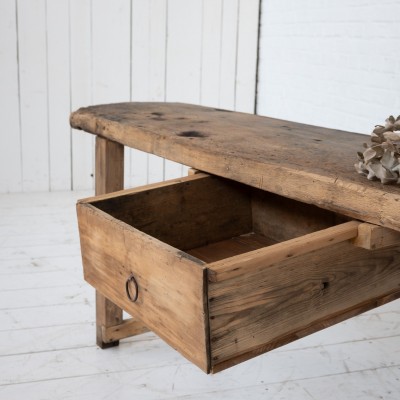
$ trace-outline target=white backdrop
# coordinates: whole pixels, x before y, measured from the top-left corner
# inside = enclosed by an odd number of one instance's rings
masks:
[[[0,0],[0,115],[2,126],[0,137],[0,192],[88,189],[93,187],[93,139],[92,135],[70,131],[68,119],[70,111],[85,105],[125,101],[177,101],[254,112],[259,8],[259,0],[4,0]],[[180,165],[135,151],[127,150],[125,165],[126,187],[183,175],[185,171]]]
[[[391,114],[400,115],[400,52],[395,49],[400,49],[400,0],[336,0],[332,1],[314,0],[264,0],[262,4],[258,93],[258,113],[270,115],[279,118],[321,126],[369,134],[376,123],[381,124]]]

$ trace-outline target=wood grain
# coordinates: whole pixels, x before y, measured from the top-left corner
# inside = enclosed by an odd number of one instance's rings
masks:
[[[340,219],[334,213],[273,195],[236,182],[202,173],[187,177],[95,197],[80,201],[78,207],[83,254],[85,279],[117,304],[139,319],[206,372],[216,372],[335,323],[397,296],[400,277],[400,253],[398,248],[367,250],[355,246],[349,241],[359,234],[360,221],[349,221],[335,225]],[[138,303],[131,303],[125,294],[125,281],[132,273],[137,279],[140,293]],[[170,316],[161,320],[160,314]],[[177,286],[180,293],[173,293]]]
[[[224,240],[187,250],[188,254],[192,255],[208,263],[212,263],[221,260],[237,255],[245,253],[277,243],[275,241],[262,235],[252,232],[250,233]]]
[[[338,215],[330,211],[308,204],[300,202],[271,193],[256,189],[252,190],[252,204],[253,230],[278,242],[284,241],[305,235],[313,232],[331,227],[339,223],[346,222],[346,218]]]
[[[147,234],[181,250],[186,250],[247,233],[251,231],[252,222],[249,191],[243,185],[204,174],[196,174],[189,177],[176,179],[158,184],[150,185],[105,197],[105,200],[98,198],[93,201],[94,205],[101,210]]]
[[[328,209],[356,219],[400,230],[400,215],[397,210],[400,199],[400,188],[393,186],[382,186],[379,182],[369,181],[353,171],[356,154],[366,139],[362,135],[241,113],[235,113],[198,106],[173,103],[122,103],[82,108],[71,115],[71,126],[108,138],[132,147],[176,161],[206,172],[225,177],[287,197]]]
[[[124,150],[123,145],[97,136],[96,141],[96,150],[95,173],[95,194],[99,195],[117,191],[123,189],[123,179],[124,157]]]
[[[114,219],[102,211],[87,203],[82,202],[77,204],[85,280],[102,292],[108,298],[143,323],[205,372],[209,372],[208,324],[205,268],[202,262],[129,226],[125,223]],[[139,289],[137,302],[131,302],[125,293],[126,280],[132,273],[135,278]]]
[[[359,224],[358,230],[359,230],[357,237],[353,240],[353,244],[360,247],[367,249],[376,249],[395,246],[400,247],[400,232],[367,223]]]
[[[143,333],[148,332],[148,328],[144,324],[137,320],[132,318],[130,319],[124,320],[118,325],[108,327],[102,326],[102,333],[103,341],[107,343],[112,342],[118,341],[118,340],[132,336],[135,336]]]
[[[276,265],[286,260],[324,248],[354,238],[358,235],[358,227],[361,223],[353,220],[345,223],[289,240],[239,255],[227,258],[208,265],[209,269],[209,281],[214,282],[227,280],[239,277],[245,279],[267,269],[271,266]]]
[[[123,189],[124,146],[120,144],[100,137],[96,137],[95,180],[95,191],[96,195],[112,192]],[[108,337],[102,337],[108,327],[122,324],[123,316],[122,309],[117,306],[107,298],[100,292],[96,289],[96,339],[97,345],[101,348],[108,348],[119,344],[119,340],[110,341]]]
[[[217,370],[247,358],[246,354],[250,352],[254,356],[295,339],[307,331],[312,332],[323,328],[322,320],[329,324],[329,320],[343,320],[351,309],[357,310],[366,302],[372,307],[376,306],[379,299],[386,298],[390,299],[398,297],[400,277],[400,249],[365,250],[354,246],[347,241],[332,246],[310,252],[291,259],[270,265],[255,274],[248,274],[244,280],[242,275],[222,282],[209,282],[210,335],[212,368]]]
[[[248,351],[212,366],[212,373],[216,373],[226,369],[257,356],[292,342],[341,322],[345,320],[366,312],[372,309],[383,305],[389,302],[400,298],[400,290],[396,290],[394,291],[382,296],[368,300],[356,306],[313,322],[309,325],[300,330],[290,332],[287,334],[282,336],[275,340],[249,350]]]

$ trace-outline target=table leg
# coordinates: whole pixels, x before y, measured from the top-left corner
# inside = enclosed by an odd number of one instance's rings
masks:
[[[95,191],[96,195],[103,194],[123,189],[124,161],[124,146],[120,144],[100,137],[96,137],[95,175]],[[104,337],[104,330],[109,327],[122,324],[122,309],[117,306],[96,290],[96,333],[97,345],[101,348],[106,348],[118,345],[119,341],[107,341]]]

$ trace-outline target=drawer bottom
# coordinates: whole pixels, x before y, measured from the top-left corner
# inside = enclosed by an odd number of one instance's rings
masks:
[[[247,233],[224,240],[208,244],[188,250],[187,253],[208,263],[218,261],[230,257],[242,254],[278,243],[276,241],[258,233],[252,232]]]

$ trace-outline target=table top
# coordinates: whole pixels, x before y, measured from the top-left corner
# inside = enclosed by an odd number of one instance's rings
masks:
[[[369,181],[355,171],[354,166],[357,160],[357,151],[362,151],[364,142],[369,142],[369,136],[254,115],[180,103],[146,103],[142,102],[99,105],[80,109],[72,114],[70,120],[72,127],[118,142],[124,145],[163,157],[209,173],[235,180],[255,187],[346,215],[353,218],[400,230],[400,186],[383,185],[378,181]]]

